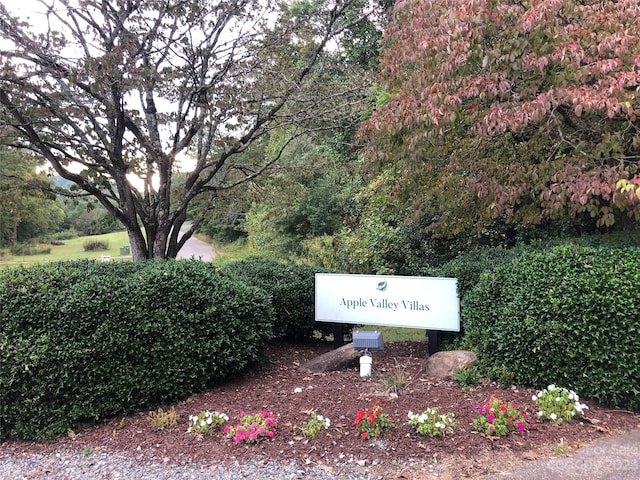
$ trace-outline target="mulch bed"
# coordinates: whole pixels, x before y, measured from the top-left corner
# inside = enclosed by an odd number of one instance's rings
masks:
[[[504,438],[491,438],[472,430],[474,410],[491,395],[513,402],[533,419],[537,410],[531,397],[537,392],[531,388],[515,387],[504,389],[488,381],[477,387],[464,387],[454,380],[439,380],[422,374],[422,364],[426,354],[425,344],[418,342],[386,343],[384,351],[372,353],[374,375],[370,378],[360,378],[357,368],[343,371],[315,374],[299,369],[305,362],[329,350],[332,345],[274,345],[268,351],[269,362],[265,367],[173,404],[180,416],[175,427],[160,431],[151,426],[147,412],[141,412],[85,428],[50,442],[25,442],[12,440],[0,444],[0,452],[85,451],[89,449],[128,453],[146,461],[178,463],[200,462],[216,466],[233,460],[296,461],[303,465],[312,464],[330,467],[347,464],[367,468],[374,472],[401,477],[408,471],[439,472],[439,478],[479,477],[517,464],[552,455],[565,454],[594,440],[640,427],[640,415],[581,399],[590,407],[586,414],[589,420],[575,420],[556,425],[534,421],[532,431],[524,433],[513,433]],[[188,417],[205,410],[225,412],[232,423],[238,420],[241,411],[251,412],[265,410],[272,412],[278,419],[278,431],[274,438],[250,445],[236,444],[220,430],[211,435],[202,436],[186,433],[189,426]],[[417,436],[408,424],[407,411],[420,412],[436,405],[442,413],[453,412],[461,424],[453,435],[442,438],[430,438]],[[353,423],[358,410],[371,407],[377,400],[397,427],[378,439],[360,439]],[[299,428],[313,411],[330,418],[331,426],[314,438],[304,438]],[[396,397],[387,388],[391,375],[403,375],[409,382]],[[298,386],[303,392],[293,393]]]

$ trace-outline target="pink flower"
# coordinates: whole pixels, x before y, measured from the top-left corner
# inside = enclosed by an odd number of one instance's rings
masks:
[[[269,431],[267,432],[266,433],[267,437],[272,438],[274,436],[274,432],[273,431]]]
[[[519,421],[517,424],[518,428],[520,432],[524,432],[525,431],[525,427],[522,422]]]
[[[492,423],[494,421],[495,417],[493,414],[490,414],[487,418],[487,422],[490,423]]]

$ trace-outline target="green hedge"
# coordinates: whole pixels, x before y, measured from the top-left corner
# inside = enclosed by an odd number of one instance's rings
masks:
[[[272,306],[264,291],[218,274],[210,265],[194,261],[134,262],[81,262],[52,263],[34,267],[0,270],[0,435],[29,439],[48,437],[63,433],[86,422],[138,410],[180,398],[204,389],[213,382],[241,371],[260,359],[271,334]]]
[[[640,408],[640,266],[640,248],[613,248],[566,245],[538,251],[527,251],[510,263],[498,266],[491,272],[483,274],[477,286],[462,301],[462,317],[466,332],[465,341],[477,349],[483,361],[489,365],[504,365],[513,373],[515,382],[540,388],[552,383],[573,389],[583,395],[611,405],[632,409]]]
[[[511,261],[519,250],[515,249],[508,250],[501,247],[491,247],[462,254],[455,259],[446,263],[434,271],[432,274],[443,277],[457,278],[458,296],[462,298],[475,287],[483,273],[493,270],[497,266]]]
[[[507,250],[501,247],[492,247],[476,250],[462,254],[458,257],[431,271],[430,276],[457,278],[457,296],[461,299],[475,287],[483,273],[489,272],[499,265],[510,262],[515,255],[516,249]],[[464,324],[461,323],[459,332],[441,332],[439,336],[439,349],[459,349],[464,341]]]
[[[238,279],[249,284],[263,289],[270,295],[276,314],[273,325],[273,331],[274,337],[287,341],[298,342],[312,339],[316,331],[324,336],[332,333],[332,324],[327,323],[315,322],[315,274],[327,271],[316,267],[291,263],[281,263],[276,260],[259,259],[248,259],[226,265],[221,268],[220,272]]]

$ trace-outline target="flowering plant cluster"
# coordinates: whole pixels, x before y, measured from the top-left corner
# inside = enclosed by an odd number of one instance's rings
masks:
[[[515,403],[503,401],[492,395],[476,412],[477,416],[473,423],[475,429],[492,436],[505,436],[511,431],[520,430],[518,431],[523,432],[531,428],[531,426],[526,415],[519,411]]]
[[[314,437],[323,429],[329,428],[330,424],[330,419],[318,414],[314,412],[315,413],[311,413],[311,417],[308,421],[303,423],[302,428],[302,432],[305,437]]]
[[[190,415],[189,417],[190,425],[186,433],[208,434],[212,432],[220,425],[229,420],[229,418],[226,414],[217,412],[211,412],[207,410],[199,413],[198,415]]]
[[[264,438],[272,438],[276,432],[276,418],[271,412],[265,411],[249,414],[241,412],[241,418],[240,423],[234,426],[229,426],[225,427],[224,432],[233,437],[236,444],[242,441],[249,443],[255,443]]]
[[[394,424],[390,421],[385,413],[383,413],[381,404],[379,402],[375,402],[373,408],[359,410],[354,423],[357,429],[360,434],[361,438],[366,439],[370,437],[376,437],[380,435],[384,432],[394,427]]]
[[[415,429],[417,433],[421,435],[438,436],[444,436],[448,433],[453,433],[459,424],[453,413],[439,414],[437,406],[433,408],[428,408],[420,414],[415,414],[409,410],[408,414],[409,422]]]
[[[539,407],[538,418],[550,420],[553,423],[560,423],[565,420],[571,420],[575,415],[582,416],[584,410],[589,408],[584,404],[580,404],[579,397],[574,391],[563,388],[557,387],[553,384],[535,394],[532,398]]]

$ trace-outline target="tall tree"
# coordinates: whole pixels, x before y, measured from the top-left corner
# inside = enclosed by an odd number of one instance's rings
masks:
[[[384,41],[385,52],[381,58],[379,80],[389,97],[362,129],[368,159],[386,164],[398,163],[405,174],[403,183],[417,207],[434,215],[434,224],[442,232],[454,233],[463,226],[481,228],[498,218],[532,222],[563,215],[591,215],[599,225],[611,225],[623,212],[640,220],[640,203],[631,190],[614,188],[619,179],[637,180],[640,157],[640,20],[640,3],[636,0],[603,1],[598,0],[407,0],[396,4]]]
[[[3,46],[12,45],[0,53],[0,115],[19,137],[13,146],[39,152],[58,174],[95,198],[127,228],[134,260],[174,257],[198,226],[220,191],[232,188],[253,179],[279,158],[290,141],[309,129],[326,128],[339,105],[349,105],[348,95],[361,95],[357,84],[328,85],[319,80],[325,51],[333,39],[362,17],[362,0],[271,2],[256,0],[182,0],[177,2],[117,0],[58,0],[50,5],[42,0],[48,27],[40,33],[0,6],[0,33]],[[289,135],[269,157],[252,164],[233,161],[254,142],[276,129]],[[172,178],[182,154],[189,156],[194,164],[185,181],[181,198],[172,197]],[[188,205],[198,197],[202,206],[189,230],[180,239],[179,230],[186,219]],[[141,188],[134,187],[136,177],[144,182]]]
[[[38,173],[37,167],[41,167],[41,161],[32,155],[6,148],[0,145],[0,246],[14,243],[57,230],[64,218],[64,211],[56,204],[49,179],[42,173]]]

